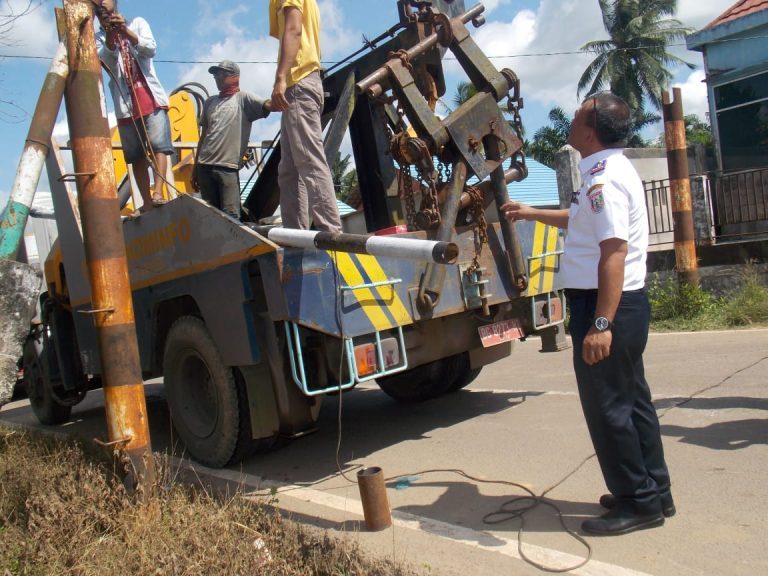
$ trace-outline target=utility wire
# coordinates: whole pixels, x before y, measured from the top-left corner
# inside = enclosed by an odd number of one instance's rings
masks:
[[[601,54],[605,52],[594,50],[570,50],[549,52],[527,53],[488,56],[490,60],[499,59],[553,56],[595,54]],[[614,48],[606,52],[629,52],[672,47],[687,47],[686,43],[672,43],[668,44],[640,46],[629,48]],[[173,64],[217,64],[219,61],[207,60],[154,59],[154,63]],[[768,39],[768,34],[755,36],[715,40],[705,43],[709,45],[748,40],[763,40]],[[23,54],[0,54],[0,58],[17,59],[31,59],[50,60],[51,56],[42,56]],[[239,64],[277,64],[277,60],[240,60]],[[329,60],[323,60],[321,64],[332,65],[345,61]],[[448,56],[443,59],[449,61],[456,61],[455,57]]]

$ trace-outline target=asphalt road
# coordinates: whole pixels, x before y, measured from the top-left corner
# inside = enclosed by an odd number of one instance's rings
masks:
[[[331,528],[379,555],[413,563],[431,574],[541,574],[541,570],[521,559],[518,541],[521,520],[503,514],[486,517],[528,489],[555,506],[540,505],[524,515],[521,552],[532,560],[552,568],[572,567],[586,558],[587,548],[563,530],[556,509],[562,513],[565,525],[578,533],[582,519],[602,513],[596,502],[605,489],[581,413],[571,368],[571,351],[542,355],[536,338],[517,344],[512,357],[486,368],[468,389],[434,401],[410,406],[396,404],[374,386],[360,387],[342,397],[341,428],[339,433],[339,397],[325,399],[318,432],[228,471],[197,470],[197,474],[238,484],[258,498],[276,486],[278,505],[300,520]],[[591,560],[573,574],[732,575],[768,574],[768,338],[768,330],[651,335],[646,357],[646,371],[659,412],[678,514],[661,527],[610,539],[582,535],[591,548]],[[365,532],[355,474],[360,467],[382,467],[395,526],[378,533]],[[59,430],[65,433],[105,437],[102,397],[97,390],[73,411],[73,421]],[[154,449],[167,452],[174,443],[161,384],[146,385]],[[0,420],[20,425],[37,426],[28,406],[22,400],[0,409]],[[340,436],[339,462],[350,481],[339,475],[336,452]],[[428,472],[439,468],[459,472]]]

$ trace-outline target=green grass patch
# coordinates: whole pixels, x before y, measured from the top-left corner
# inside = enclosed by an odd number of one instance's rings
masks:
[[[697,331],[768,325],[768,288],[761,284],[759,274],[749,266],[743,275],[740,287],[729,296],[717,297],[700,287],[678,282],[674,277],[664,280],[653,280],[648,287],[648,294],[651,305],[651,329],[655,331]]]

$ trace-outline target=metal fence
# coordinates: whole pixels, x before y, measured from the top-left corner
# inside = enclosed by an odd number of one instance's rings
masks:
[[[691,176],[691,194],[693,199],[694,225],[697,242],[706,243],[737,240],[768,234],[768,169],[757,169],[728,174]],[[669,179],[644,181],[644,185],[649,224],[649,242],[651,246],[674,242],[674,226]]]
[[[644,181],[645,196],[646,202],[649,225],[649,245],[654,246],[662,244],[670,243],[674,241],[674,227],[670,194],[669,179],[659,180]]]
[[[714,195],[713,204],[715,219],[715,226],[737,225],[768,220],[768,169],[758,169],[720,175],[714,178]]]

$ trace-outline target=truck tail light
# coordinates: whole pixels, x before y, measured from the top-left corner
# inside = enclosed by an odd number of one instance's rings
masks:
[[[354,351],[355,362],[357,369],[358,376],[362,377],[370,375],[378,371],[381,372],[392,367],[400,364],[400,356],[397,338],[391,337],[381,340],[381,350],[384,361],[384,368],[379,367],[378,356],[376,349],[376,343],[366,343],[355,346]]]

